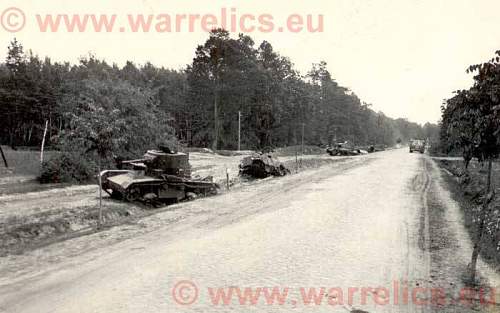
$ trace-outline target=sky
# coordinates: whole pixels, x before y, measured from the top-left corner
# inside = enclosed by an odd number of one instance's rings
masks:
[[[444,99],[451,97],[454,90],[471,87],[472,79],[465,71],[468,66],[488,60],[500,46],[500,0],[252,0],[94,0],[78,1],[46,0],[42,1],[30,0],[15,1],[3,0],[0,6],[0,47],[5,47],[0,56],[4,60],[9,42],[15,37],[27,48],[42,57],[48,56],[54,61],[68,61],[75,64],[81,57],[91,53],[111,63],[123,65],[128,59],[140,65],[148,61],[156,65],[180,70],[193,60],[195,47],[203,43],[209,35],[200,26],[189,32],[186,26],[178,32],[132,32],[129,27],[108,32],[95,32],[89,26],[85,32],[69,32],[62,27],[56,32],[41,32],[36,16],[63,14],[116,14],[118,26],[127,25],[127,14],[151,14],[156,18],[166,15],[185,14],[213,14],[220,17],[222,7],[232,11],[238,18],[245,14],[261,15],[266,14],[272,15],[276,25],[283,25],[290,14],[313,15],[313,24],[317,24],[319,14],[323,15],[323,28],[321,32],[259,31],[247,32],[258,44],[264,40],[270,42],[278,53],[290,58],[300,72],[305,74],[315,62],[326,61],[330,72],[339,84],[349,88],[374,109],[394,118],[406,118],[417,123],[436,122],[440,119],[440,107]],[[19,10],[23,12],[25,19],[24,27],[18,31],[22,20]],[[239,28],[233,35],[243,31]]]

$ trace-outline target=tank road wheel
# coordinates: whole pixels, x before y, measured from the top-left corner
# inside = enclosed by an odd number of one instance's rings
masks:
[[[197,194],[196,191],[189,191],[191,192],[186,192],[186,200],[191,201],[191,200],[195,200],[197,198]]]
[[[218,189],[217,185],[215,185],[209,188],[209,193],[207,194],[212,195],[217,195],[218,192],[217,187]]]
[[[132,202],[137,201],[141,196],[141,192],[139,188],[137,187],[132,187],[127,191],[125,196],[127,201]]]

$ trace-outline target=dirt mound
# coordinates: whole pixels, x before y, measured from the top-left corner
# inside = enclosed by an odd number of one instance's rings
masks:
[[[0,257],[12,253],[21,253],[25,248],[42,246],[68,237],[75,236],[82,232],[95,232],[98,219],[98,209],[94,206],[90,207],[82,207],[77,210],[72,210],[59,214],[37,214],[22,218],[17,217],[13,217],[1,224],[0,239]],[[147,210],[136,207],[130,207],[126,208],[106,208],[103,212],[103,221],[106,226],[124,222],[124,218],[145,215]]]

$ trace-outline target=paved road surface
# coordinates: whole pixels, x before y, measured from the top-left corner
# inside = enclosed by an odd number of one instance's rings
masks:
[[[239,190],[217,197],[196,201],[196,205],[216,213],[207,218],[194,218],[172,228],[167,227],[111,247],[93,258],[61,265],[58,269],[16,283],[0,285],[0,312],[85,312],[285,312],[345,312],[353,307],[370,312],[425,312],[426,308],[412,303],[404,304],[400,295],[399,304],[395,305],[394,280],[411,288],[425,286],[428,279],[430,258],[425,249],[428,239],[424,201],[428,186],[428,176],[421,165],[422,154],[408,154],[407,148],[365,156],[344,166],[331,166],[261,183],[256,187]],[[229,305],[213,305],[208,288],[231,287],[270,287],[291,288],[283,305],[269,305],[262,296],[255,305],[241,305],[236,294]],[[172,296],[172,287],[182,280],[188,280],[196,284],[199,296],[192,305],[183,306],[176,304]],[[351,289],[353,305],[329,305],[348,301],[349,288],[372,288],[385,287],[389,292],[379,290],[376,297],[369,294],[363,306],[361,293]],[[319,305],[305,304],[301,294],[313,288],[327,287]],[[179,290],[180,301],[188,301],[192,287]]]

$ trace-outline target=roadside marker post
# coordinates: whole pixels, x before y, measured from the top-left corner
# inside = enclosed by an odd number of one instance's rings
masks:
[[[296,149],[295,154],[295,162],[296,160],[295,165],[296,173],[300,172],[299,171],[298,155],[298,151]]]
[[[40,163],[43,163],[44,150],[45,140],[47,132],[48,126],[48,120],[46,120],[43,136],[42,140],[40,156]]]

